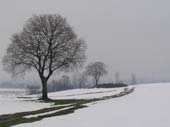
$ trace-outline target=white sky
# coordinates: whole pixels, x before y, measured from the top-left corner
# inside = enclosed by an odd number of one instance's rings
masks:
[[[10,42],[11,35],[21,30],[26,20],[34,14],[51,14],[57,13],[67,17],[68,22],[74,27],[75,31],[80,37],[84,38],[88,46],[87,53],[86,53],[88,58],[87,62],[98,61],[104,61],[108,67],[110,74],[109,81],[114,77],[114,72],[118,71],[123,79],[129,79],[132,72],[139,78],[155,78],[161,80],[166,80],[170,79],[170,7],[169,9],[170,1],[166,0],[0,0],[0,59],[4,56],[6,48]],[[9,75],[2,71],[2,65],[0,68],[0,81],[9,79]]]

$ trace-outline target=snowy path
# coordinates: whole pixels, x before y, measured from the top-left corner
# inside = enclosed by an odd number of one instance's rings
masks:
[[[143,85],[137,86],[136,91],[131,94],[127,95],[123,97],[97,102],[98,103],[90,106],[90,107],[78,110],[73,114],[68,115],[49,118],[36,122],[27,124],[23,124],[15,126],[16,127],[53,127],[57,126],[62,127],[112,127],[116,126],[117,127],[169,127],[170,125],[170,109],[169,111],[170,103],[170,84],[166,83],[168,84],[159,84]]]

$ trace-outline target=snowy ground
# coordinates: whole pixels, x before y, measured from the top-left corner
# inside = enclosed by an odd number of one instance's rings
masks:
[[[49,93],[49,97],[52,99],[89,99],[100,98],[106,96],[111,96],[115,94],[117,94],[123,91],[125,89],[123,88],[108,88],[110,89],[106,88],[93,88],[91,89],[76,89],[68,90],[57,92]],[[37,98],[41,96],[40,95],[36,95],[32,96],[29,97]]]
[[[40,121],[26,124],[21,124],[14,127],[53,127],[57,126],[62,127],[114,127],[169,127],[170,125],[170,109],[169,111],[170,103],[170,83],[161,83],[159,84],[148,84],[137,86],[134,92],[128,95],[119,98],[115,98],[108,100],[102,101],[95,104],[89,106],[89,107],[78,110],[75,113],[67,115],[55,117],[44,119]]]
[[[28,101],[28,99],[20,99],[16,97],[20,97],[25,95],[25,90],[23,89],[0,89],[0,115],[7,114],[9,114],[19,112],[29,111],[36,110],[47,107],[50,107],[50,104],[46,103],[42,103],[33,101]]]
[[[33,101],[31,100],[36,100],[41,96],[39,95],[26,96],[23,89],[0,89],[0,115],[7,114],[15,113],[18,112],[31,111],[49,107],[51,107],[52,104]],[[120,88],[104,89],[97,89],[93,88],[95,89],[80,89],[66,90],[66,91],[50,93],[49,96],[50,98],[55,99],[84,99],[99,98],[105,96],[115,95],[116,94],[122,91],[123,91],[124,88]],[[18,97],[30,97],[28,98],[16,98]]]

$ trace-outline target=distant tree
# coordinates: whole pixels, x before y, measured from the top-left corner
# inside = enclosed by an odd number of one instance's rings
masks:
[[[137,84],[137,81],[136,76],[137,75],[133,74],[131,76],[132,80],[131,78],[131,84],[133,85]]]
[[[65,76],[67,77],[64,76],[64,79],[62,76],[61,79],[54,80],[54,79],[50,82],[48,84],[48,92],[62,91],[63,90],[73,89],[73,87],[70,81],[69,77]]]
[[[120,83],[119,74],[119,72],[115,72],[115,83]]]
[[[28,85],[26,88],[26,93],[30,95],[33,94],[39,94],[40,92],[40,86],[32,85]]]
[[[71,85],[71,82],[69,76],[65,75],[63,75],[61,81],[62,85],[66,88]]]
[[[87,76],[85,72],[80,72],[76,71],[72,76],[72,84],[74,87],[75,88],[85,88],[87,83]]]
[[[92,76],[95,81],[95,85],[97,86],[100,79],[103,75],[107,74],[106,65],[102,62],[93,62],[95,63],[90,63],[86,68],[86,74],[90,76]]]
[[[86,73],[82,72],[83,73],[80,73],[78,80],[79,84],[79,88],[83,88],[86,87],[87,77]]]
[[[47,83],[52,74],[57,71],[63,71],[74,68],[80,66],[84,62],[85,58],[85,52],[86,46],[84,41],[78,38],[78,37],[73,30],[71,26],[67,23],[66,19],[58,15],[35,15],[29,19],[26,23],[21,32],[17,33],[12,36],[12,42],[7,49],[7,53],[3,60],[3,64],[6,71],[15,74],[21,73],[33,69],[37,71],[41,80],[42,86],[42,99],[48,99],[47,88]]]

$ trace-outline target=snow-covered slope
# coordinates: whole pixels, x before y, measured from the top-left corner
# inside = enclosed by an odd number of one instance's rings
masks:
[[[170,83],[161,83],[159,84],[148,84],[136,86],[136,88],[134,92],[128,95],[118,98],[116,98],[99,102],[86,108],[79,110],[72,114],[61,116],[44,119],[40,121],[32,123],[18,125],[15,127],[57,127],[55,126],[64,127],[169,127],[170,125],[170,108],[169,110],[170,104]]]
[[[74,89],[61,91],[49,93],[48,96],[52,99],[89,99],[100,98],[106,96],[111,96],[119,93],[123,91],[125,87],[120,87],[122,88],[99,88],[83,89]],[[38,98],[42,95],[40,94],[38,95],[31,95],[28,97],[37,98]],[[131,88],[130,85],[129,88]]]
[[[22,91],[24,90],[8,89],[0,89],[0,115],[7,114],[9,114],[18,112],[31,111],[49,107],[52,105],[48,103],[42,103],[35,101],[29,101],[32,100],[36,100],[42,95],[37,95],[25,96]],[[124,88],[120,88],[102,89],[98,89],[92,88],[94,89],[77,89],[69,90],[58,92],[50,93],[49,96],[50,98],[55,99],[84,99],[99,98],[101,97],[114,95],[124,90]],[[17,97],[27,97],[25,98],[15,98]],[[28,99],[26,98],[29,97]]]
[[[106,96],[111,96],[115,94],[117,94],[123,91],[124,90],[124,86],[123,88],[100,88],[84,89],[79,89],[67,90],[59,92],[49,93],[49,97],[53,99],[89,99],[100,98]]]
[[[16,97],[23,96],[25,95],[24,92],[26,90],[22,89],[0,89],[0,115],[9,114],[19,112],[29,111],[41,109],[46,107],[50,107],[52,105],[47,103],[42,103],[34,101],[28,101],[28,99],[22,99],[24,98],[20,99]]]

